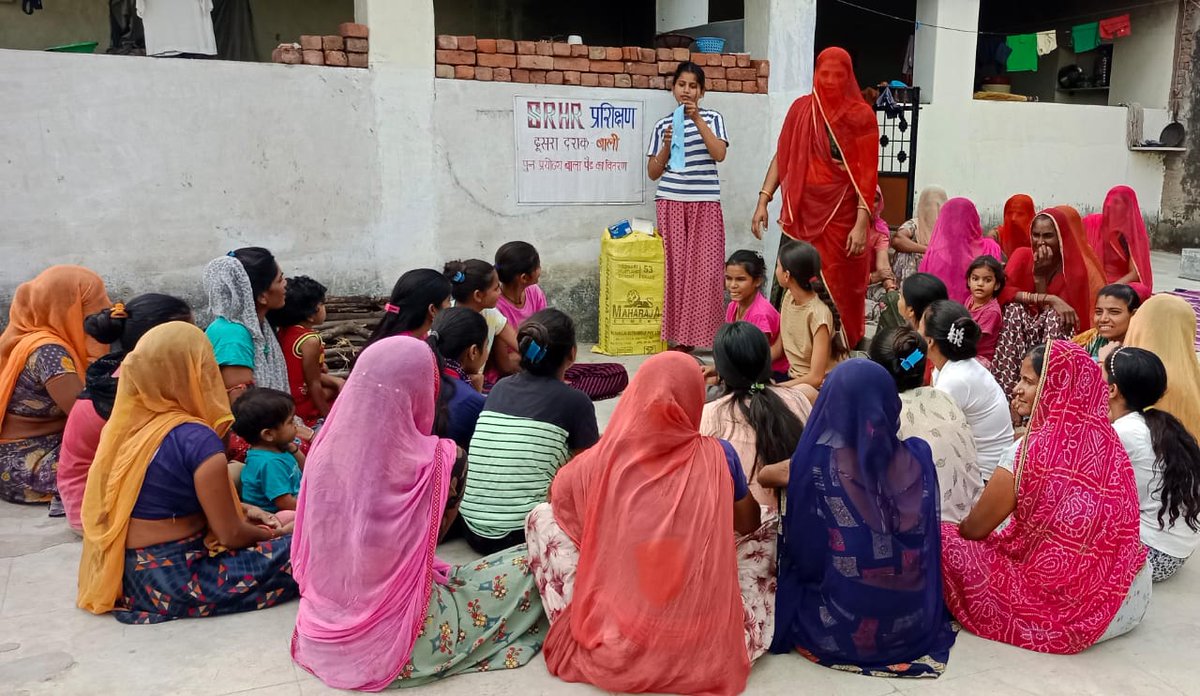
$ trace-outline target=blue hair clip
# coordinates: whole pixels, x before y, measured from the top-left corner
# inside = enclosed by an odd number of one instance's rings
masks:
[[[234,258],[236,258],[236,254],[235,251],[230,251],[228,252],[227,252],[226,256]]]
[[[919,349],[914,349],[914,351],[907,357],[902,360],[900,364],[903,369],[907,371],[912,369],[919,363],[921,359],[925,357],[923,352]]]
[[[462,283],[465,279],[465,274],[461,271],[457,271],[452,278],[452,282],[457,283]]]
[[[548,350],[544,347],[539,345],[536,341],[531,339],[524,353],[524,357],[532,364],[536,364],[545,358]]]

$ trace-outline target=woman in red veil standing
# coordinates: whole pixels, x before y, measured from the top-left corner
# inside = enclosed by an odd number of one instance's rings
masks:
[[[781,229],[790,238],[811,242],[821,254],[823,279],[841,315],[848,345],[853,349],[865,334],[865,299],[871,259],[864,253],[877,181],[879,130],[875,114],[860,94],[848,52],[835,46],[821,52],[816,60],[813,92],[794,101],[780,133],[776,155],[769,166],[752,223],[752,231],[760,240],[767,224],[767,205],[778,187],[782,189]]]

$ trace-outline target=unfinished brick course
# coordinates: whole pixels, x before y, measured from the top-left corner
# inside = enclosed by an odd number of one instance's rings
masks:
[[[438,35],[436,42],[436,63],[435,76],[441,79],[470,79],[484,81],[510,81],[519,83],[577,85],[587,87],[610,87],[644,89],[668,89],[675,70],[682,61],[690,61],[704,68],[709,92],[768,93],[769,61],[752,59],[749,54],[718,54],[694,53],[685,48],[662,48],[589,46],[546,41],[519,41],[462,36]],[[358,47],[347,37],[346,52]]]

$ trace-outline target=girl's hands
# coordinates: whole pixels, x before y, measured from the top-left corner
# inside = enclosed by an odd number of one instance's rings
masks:
[[[683,102],[684,110],[684,114],[686,118],[690,119],[698,124],[701,118],[699,109],[697,103],[688,101],[690,102]]]
[[[672,126],[668,125],[664,130],[662,141],[662,146],[660,150],[659,155],[665,154],[669,157],[672,139]]]

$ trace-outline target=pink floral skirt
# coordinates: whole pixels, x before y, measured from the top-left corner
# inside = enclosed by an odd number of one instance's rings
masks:
[[[763,524],[752,534],[735,537],[737,551],[739,582],[744,610],[745,643],[749,658],[752,662],[765,652],[773,639],[776,580],[776,547],[778,520],[776,513],[763,507]],[[550,622],[554,622],[571,601],[579,553],[578,548],[556,523],[551,504],[542,502],[530,512],[526,521],[526,535],[531,569],[534,575],[545,612]]]

